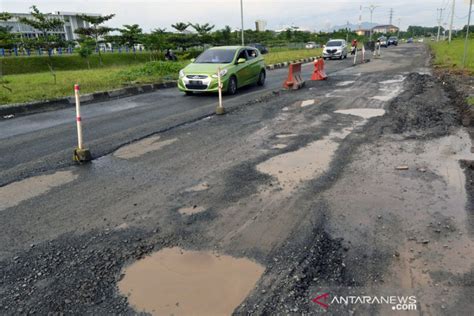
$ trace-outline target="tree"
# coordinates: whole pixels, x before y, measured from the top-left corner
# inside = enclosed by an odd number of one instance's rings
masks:
[[[170,26],[173,26],[171,27],[177,30],[178,32],[182,33],[188,28],[190,24],[189,23],[179,22]]]
[[[13,28],[14,27],[8,26],[0,26],[0,47],[5,48],[11,48],[14,46],[15,42],[15,36],[11,32]],[[6,12],[2,12],[1,14],[0,12],[0,21],[7,21],[11,19],[12,15]]]
[[[31,6],[31,12],[32,18],[28,18],[24,17],[18,19],[20,22],[33,28],[41,32],[41,36],[36,41],[37,47],[45,49],[48,53],[48,66],[56,84],[56,75],[54,71],[53,65],[53,61],[51,51],[54,48],[59,46],[61,42],[61,38],[57,35],[49,34],[53,31],[56,31],[64,25],[63,21],[57,18],[50,17],[45,14],[41,13],[36,6]]]
[[[157,29],[148,34],[144,35],[142,40],[145,47],[150,53],[150,61],[154,60],[153,59],[153,54],[155,53],[156,54],[164,48],[166,44],[166,38],[165,31],[162,29]]]
[[[195,23],[197,24],[191,24],[191,25],[195,30],[197,32],[199,36],[204,36],[214,29],[215,26],[208,23],[200,25],[201,24]]]
[[[137,23],[133,25],[124,25],[124,29],[119,29],[122,44],[132,48],[136,45],[140,43],[142,38],[143,38],[143,34],[142,30]]]
[[[79,56],[85,59],[87,63],[88,69],[92,68],[90,66],[90,56],[94,53],[95,45],[95,41],[89,37],[85,37],[81,36],[81,39],[78,41],[80,46],[78,52]]]
[[[75,33],[80,35],[84,37],[88,37],[94,41],[96,50],[98,50],[99,58],[99,63],[102,67],[103,63],[100,48],[100,44],[103,43],[103,37],[115,29],[110,27],[102,26],[100,25],[111,19],[116,15],[112,14],[103,16],[90,16],[83,14],[78,16],[80,18],[86,22],[89,23],[90,27],[85,27],[77,29]]]

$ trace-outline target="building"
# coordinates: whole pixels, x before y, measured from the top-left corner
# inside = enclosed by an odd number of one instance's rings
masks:
[[[258,32],[262,32],[266,31],[267,23],[265,20],[257,20],[255,23],[256,27],[256,31]]]
[[[385,34],[390,33],[397,33],[399,30],[399,28],[393,25],[381,25],[373,28],[373,33],[381,33]]]
[[[57,18],[64,21],[64,25],[60,28],[54,31],[50,32],[50,34],[58,35],[65,40],[72,41],[76,40],[80,37],[75,32],[78,28],[90,26],[78,16],[84,14],[92,16],[100,16],[100,14],[96,14],[67,12],[55,12],[47,15],[52,18]],[[33,17],[29,14],[23,13],[9,13],[13,16],[9,21],[0,21],[0,26],[12,28],[11,32],[18,34],[22,37],[31,38],[40,37],[41,32],[29,26],[19,22],[20,17],[29,18]]]
[[[371,30],[364,29],[360,29],[354,32],[359,36],[365,36],[369,37],[371,32]]]

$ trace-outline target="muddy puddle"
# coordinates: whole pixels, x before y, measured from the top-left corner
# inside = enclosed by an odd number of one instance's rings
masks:
[[[313,142],[297,151],[291,152],[276,156],[264,162],[257,165],[257,171],[268,174],[278,179],[280,185],[284,192],[289,193],[296,189],[303,182],[319,177],[328,171],[334,155],[340,145],[339,141],[344,139],[353,132],[355,128],[365,125],[370,118],[381,116],[385,115],[385,110],[381,109],[374,109],[363,108],[359,109],[353,109],[336,111],[335,113],[358,116],[364,119],[358,122],[354,122],[351,126],[346,127],[339,131],[333,131],[327,136],[320,140]],[[283,135],[278,135],[277,138],[282,138]]]
[[[249,294],[254,288],[266,268],[247,259],[239,258],[216,254],[212,252],[189,251],[178,248],[167,248],[136,262],[124,270],[124,277],[118,284],[121,294],[128,297],[129,304],[138,311],[151,313],[155,315],[231,315],[234,310]]]
[[[276,156],[258,165],[256,169],[260,172],[265,173],[277,178],[283,190],[289,192],[293,191],[301,182],[310,180],[318,177],[328,170],[334,154],[339,147],[339,143],[332,139],[339,134],[333,134],[321,140],[311,143],[305,147],[296,151]]]
[[[137,158],[151,152],[157,151],[161,149],[166,146],[170,145],[177,141],[177,139],[172,139],[160,141],[161,137],[159,136],[153,136],[131,144],[123,147],[117,150],[114,154],[115,157],[122,159],[130,159]]]
[[[187,215],[187,216],[195,214],[204,212],[206,209],[206,208],[199,206],[195,205],[190,207],[185,207],[178,210],[179,213],[183,215]]]
[[[22,202],[46,193],[52,189],[76,180],[78,176],[72,173],[72,171],[60,171],[53,174],[47,175],[43,175],[29,178],[16,182],[10,184],[0,188],[0,211],[19,205]]]

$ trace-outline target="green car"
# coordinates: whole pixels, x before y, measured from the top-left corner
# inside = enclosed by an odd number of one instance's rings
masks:
[[[252,47],[236,46],[227,46],[225,47],[217,47],[206,50],[190,64],[180,71],[179,75],[178,86],[179,90],[184,92],[188,95],[198,92],[218,92],[218,78],[217,73],[219,68],[224,91],[231,95],[235,94],[238,88],[253,84],[264,85],[266,77],[265,64],[262,56],[258,49]]]

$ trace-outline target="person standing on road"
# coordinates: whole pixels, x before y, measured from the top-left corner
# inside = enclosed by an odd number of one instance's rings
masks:
[[[351,55],[355,55],[357,49],[358,43],[357,39],[353,39],[352,42],[352,44]]]

